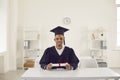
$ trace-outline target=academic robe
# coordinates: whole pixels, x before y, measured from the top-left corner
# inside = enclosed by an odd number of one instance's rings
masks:
[[[59,55],[55,48],[55,46],[53,46],[48,48],[47,48],[44,53],[39,63],[40,64],[42,69],[46,69],[46,66],[50,63],[66,63],[66,62],[70,64],[70,65],[73,69],[74,71],[78,66],[79,60],[75,54],[73,49],[65,46],[65,47],[61,55]]]

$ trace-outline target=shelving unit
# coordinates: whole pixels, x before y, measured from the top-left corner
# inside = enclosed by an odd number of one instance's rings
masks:
[[[29,68],[30,68],[34,67],[35,63],[35,59],[38,57],[40,52],[39,47],[39,38],[40,36],[38,31],[24,31],[24,64],[23,65],[25,70]]]
[[[91,57],[96,59],[98,63],[99,67],[107,67],[106,57],[104,56],[104,52],[107,47],[106,46],[106,41],[104,40],[93,40],[92,43],[92,48],[90,48],[90,53]],[[103,45],[103,43],[104,43],[104,44]]]
[[[89,33],[89,40],[90,44],[89,45],[90,51],[90,55],[91,57],[96,59],[98,63],[99,67],[106,67],[107,65],[107,61],[106,61],[107,59],[108,58],[104,55],[107,48],[107,42],[105,34],[106,35],[104,28],[103,30],[103,27],[99,27],[98,29],[94,30]]]

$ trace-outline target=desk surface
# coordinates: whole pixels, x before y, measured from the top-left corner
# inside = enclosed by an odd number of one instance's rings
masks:
[[[51,70],[51,71],[39,69],[31,68],[29,69],[22,75],[21,80],[57,80],[55,79],[60,80],[68,80],[73,79],[71,80],[75,79],[73,80],[86,79],[100,79],[98,78],[103,79],[107,79],[111,78],[118,79],[120,78],[120,75],[117,73],[108,68],[89,68],[74,70],[69,70],[71,71],[65,70]]]

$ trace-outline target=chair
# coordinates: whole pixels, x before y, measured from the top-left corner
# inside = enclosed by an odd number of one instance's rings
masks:
[[[78,68],[97,68],[98,66],[96,59],[89,57],[81,57],[80,60],[80,66],[79,64],[80,67]]]

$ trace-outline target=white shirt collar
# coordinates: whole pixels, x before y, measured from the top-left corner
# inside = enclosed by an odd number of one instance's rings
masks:
[[[55,48],[59,55],[61,55],[65,47],[63,44],[62,49],[57,49],[55,45]]]

